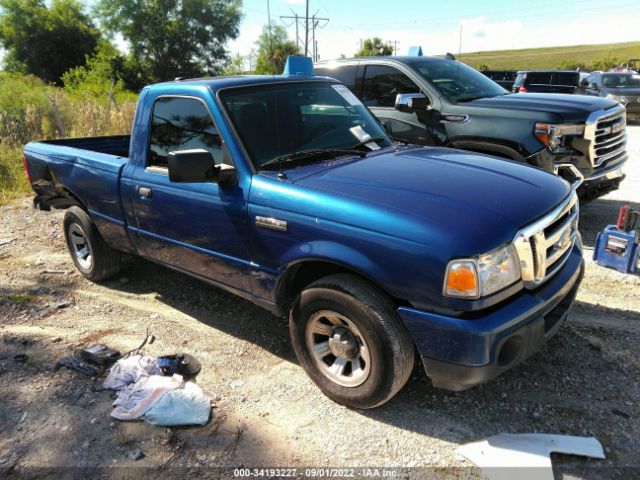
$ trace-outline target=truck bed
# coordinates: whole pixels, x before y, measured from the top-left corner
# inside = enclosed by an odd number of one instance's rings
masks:
[[[63,208],[79,203],[87,209],[103,232],[105,223],[123,227],[125,221],[120,198],[120,176],[128,160],[130,135],[95,137],[73,139],[51,140],[28,143],[25,147],[25,160],[32,186],[37,195],[36,202],[44,209],[52,207]],[[97,216],[101,217],[102,222],[98,221]]]

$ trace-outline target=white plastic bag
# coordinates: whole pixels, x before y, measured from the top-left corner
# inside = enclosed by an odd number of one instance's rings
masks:
[[[111,368],[107,377],[103,383],[103,387],[108,389],[119,390],[130,384],[138,382],[141,378],[162,373],[154,359],[148,356],[144,357],[140,355],[134,355],[118,360]]]
[[[193,382],[186,382],[178,388],[164,392],[160,398],[146,411],[142,418],[149,423],[160,426],[193,425],[202,425],[206,424],[209,418],[211,410],[211,402],[204,394],[200,388]]]

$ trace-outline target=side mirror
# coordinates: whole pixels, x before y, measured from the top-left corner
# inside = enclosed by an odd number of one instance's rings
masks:
[[[216,165],[210,152],[203,149],[192,149],[188,150],[173,151],[168,154],[168,165],[169,181],[179,183],[193,183],[216,182],[222,184],[230,183],[230,181],[236,177],[236,171],[234,167],[229,165],[223,164]]]
[[[418,110],[425,110],[429,107],[430,103],[429,99],[424,94],[420,93],[409,93],[405,94],[397,94],[395,102],[395,109],[401,112],[408,113],[412,113]]]
[[[593,83],[589,83],[589,85],[588,85],[590,89],[598,90],[598,85],[599,84],[591,82]]]

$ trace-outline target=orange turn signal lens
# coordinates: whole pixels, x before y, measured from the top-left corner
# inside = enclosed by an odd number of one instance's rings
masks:
[[[445,282],[444,294],[448,296],[468,298],[477,298],[479,295],[479,290],[477,270],[474,262],[467,260],[451,261],[448,266]]]

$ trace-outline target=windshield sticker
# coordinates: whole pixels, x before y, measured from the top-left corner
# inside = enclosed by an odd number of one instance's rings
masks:
[[[367,146],[371,150],[377,150],[381,148],[373,139],[370,134],[367,133],[362,127],[358,125],[353,127],[349,129],[352,134],[359,140],[361,144]]]
[[[349,104],[353,106],[358,106],[363,104],[360,101],[346,86],[342,85],[332,85],[333,89],[339,93]]]

